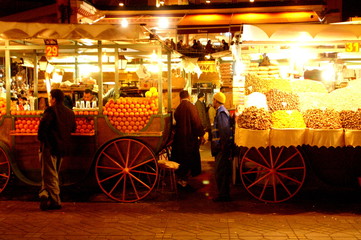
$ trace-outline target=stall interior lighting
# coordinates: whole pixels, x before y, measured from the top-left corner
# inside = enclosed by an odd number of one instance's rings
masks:
[[[128,19],[122,19],[121,24],[122,27],[124,28],[128,27],[129,23],[127,20]]]
[[[125,57],[124,55],[119,55],[118,60],[118,68],[122,70],[125,70],[127,66],[128,61]]]
[[[159,19],[158,24],[159,28],[163,28],[164,29],[169,27],[169,22],[168,18],[163,17]]]
[[[45,71],[47,68],[48,62],[46,57],[44,56],[42,56],[39,61],[39,68],[41,71]]]

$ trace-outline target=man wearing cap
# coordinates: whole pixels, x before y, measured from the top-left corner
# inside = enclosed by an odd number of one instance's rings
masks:
[[[231,153],[232,149],[233,137],[232,133],[230,117],[229,113],[225,107],[223,106],[226,101],[226,97],[223,92],[219,92],[213,95],[213,105],[216,110],[216,115],[214,120],[214,124],[212,130],[212,135],[211,150],[212,154],[215,158],[215,176],[217,187],[218,192],[218,196],[213,199],[213,201],[218,202],[223,202],[230,201],[230,189],[232,169],[232,155]]]
[[[198,98],[195,104],[196,107],[200,118],[204,129],[205,129],[206,132],[209,132],[210,130],[211,125],[210,124],[210,120],[208,115],[206,111],[206,106],[204,102],[205,96],[203,92],[201,92],[198,94]]]
[[[176,172],[177,176],[177,182],[183,187],[187,187],[188,175],[196,176],[201,173],[201,162],[199,148],[200,143],[204,143],[204,139],[203,136],[205,132],[200,119],[196,108],[190,101],[189,92],[184,90],[180,92],[180,97],[181,101],[174,113],[174,118],[176,122],[172,148],[172,160],[179,163],[180,165]]]

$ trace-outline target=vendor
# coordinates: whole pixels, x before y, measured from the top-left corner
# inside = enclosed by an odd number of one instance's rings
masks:
[[[98,100],[96,96],[91,89],[85,89],[84,93],[83,94],[83,98],[79,100],[86,101],[96,101]]]

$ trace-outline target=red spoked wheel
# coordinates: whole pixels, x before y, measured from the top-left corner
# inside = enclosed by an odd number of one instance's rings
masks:
[[[97,156],[95,169],[97,182],[104,193],[115,201],[124,202],[134,202],[142,199],[148,195],[153,189],[157,182],[158,172],[157,160],[152,150],[143,143],[134,139],[124,138],[120,138],[111,141],[104,145],[100,150]]]
[[[267,202],[276,203],[285,201],[293,197],[300,189],[305,181],[306,169],[305,162],[299,150],[295,147],[291,146],[292,147],[285,147],[249,148],[242,157],[240,167],[240,174],[242,182],[247,191],[254,197],[262,201]]]
[[[3,149],[3,148],[0,147],[0,193],[4,190],[8,183],[10,178],[10,173],[11,173],[9,160],[7,155]]]

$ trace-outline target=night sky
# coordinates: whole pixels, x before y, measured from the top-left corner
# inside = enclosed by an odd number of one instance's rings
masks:
[[[343,10],[342,19],[343,21],[347,21],[349,17],[357,17],[355,16],[361,17],[361,1],[359,0],[343,0]]]

